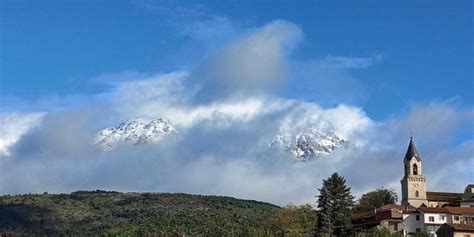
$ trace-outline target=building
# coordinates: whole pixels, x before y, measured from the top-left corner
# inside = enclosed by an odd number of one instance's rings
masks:
[[[474,207],[474,184],[469,184],[465,189],[462,200],[460,202],[460,206],[463,207]]]
[[[437,192],[427,192],[427,198],[428,202],[427,206],[430,207],[434,207],[453,206],[460,206],[460,202],[463,198],[463,194],[461,193],[438,192]]]
[[[443,225],[442,234],[456,232],[458,227],[463,226],[474,226],[474,185],[469,184],[463,193],[433,192],[427,191],[426,186],[427,179],[423,175],[422,160],[416,148],[413,138],[411,138],[404,159],[404,175],[401,181],[402,195],[402,205],[406,207],[416,207],[416,209],[410,208],[405,208],[403,212],[402,223],[405,237],[420,232],[428,233],[431,236],[437,236],[438,231]]]
[[[458,224],[443,224],[436,232],[437,236],[440,237],[474,237],[474,226],[472,225]]]
[[[450,212],[452,214],[452,218],[450,222],[451,223],[457,224],[461,224],[474,225],[474,207],[446,207]]]
[[[412,212],[408,212],[404,213],[403,217],[404,229],[404,236],[408,236],[416,233],[425,232],[431,234],[435,233],[441,225],[448,222],[450,217],[449,215],[449,211],[445,208],[420,207],[416,211]]]
[[[412,137],[411,136],[408,148],[403,161],[404,163],[404,175],[401,181],[402,199],[402,205],[418,207],[424,206],[429,207],[459,206],[465,194],[461,193],[437,192],[429,192],[426,188],[426,177],[423,176],[422,161],[421,157],[418,152]],[[471,193],[470,198],[471,202],[466,201],[466,205],[470,205],[474,202],[472,194],[474,190],[474,185],[469,189]]]
[[[412,138],[410,138],[410,142],[405,156],[403,161],[404,163],[404,175],[401,181],[402,195],[402,205],[418,207],[424,204],[427,205],[428,203],[426,192],[426,178],[422,174],[422,161],[420,156],[418,153]]]
[[[408,148],[403,160],[404,166],[404,175],[401,181],[402,195],[401,205],[385,205],[370,212],[360,213],[354,213],[353,223],[354,227],[360,231],[376,228],[386,228],[392,232],[403,231],[403,236],[412,236],[422,232],[427,233],[432,237],[443,236],[451,236],[474,237],[469,231],[474,228],[474,184],[468,184],[463,193],[437,192],[426,191],[427,178],[423,175],[422,160],[416,148],[413,138],[410,138]]]
[[[403,222],[404,236],[409,236],[418,233],[423,232],[427,233],[431,236],[437,236],[437,231],[442,225],[447,224],[461,224],[470,226],[474,226],[474,208],[468,207],[439,207],[435,208],[431,207],[420,207],[415,210],[408,210],[403,212]]]
[[[403,210],[408,207],[392,204],[388,204],[381,207],[368,212],[358,213],[354,214],[353,219],[353,224],[358,231],[368,230],[374,228],[386,228],[392,232],[396,232],[403,229],[402,221],[403,223]],[[417,210],[413,207],[410,207],[410,210]]]

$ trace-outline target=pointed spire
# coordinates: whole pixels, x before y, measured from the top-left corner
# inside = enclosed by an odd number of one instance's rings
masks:
[[[421,158],[418,153],[414,143],[413,138],[414,137],[410,136],[410,141],[405,157],[405,159],[412,159],[410,158],[414,157],[418,160],[421,160]]]

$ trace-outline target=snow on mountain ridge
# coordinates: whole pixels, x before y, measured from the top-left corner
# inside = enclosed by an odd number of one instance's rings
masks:
[[[287,151],[291,152],[296,160],[303,161],[307,161],[320,156],[329,154],[333,151],[339,147],[343,146],[347,141],[339,137],[333,133],[322,133],[318,131],[314,130],[313,131],[297,133],[298,134],[284,133],[280,133],[275,136],[273,140],[269,146],[278,146],[282,148]]]
[[[118,144],[123,142],[134,145],[157,143],[171,134],[178,132],[169,120],[162,118],[151,119],[140,117],[135,119],[127,120],[114,127],[108,127],[97,132],[94,144],[100,147],[104,150],[113,150]],[[316,128],[311,129],[299,129],[295,132],[290,130],[282,131],[275,135],[268,147],[276,146],[281,149],[290,152],[295,160],[302,161],[308,161],[320,156],[329,154],[338,148],[347,144],[347,141],[331,132],[322,132]]]
[[[97,134],[94,143],[105,150],[110,150],[116,147],[117,143],[124,142],[135,145],[142,144],[157,143],[167,135],[178,132],[169,120],[162,118],[151,119],[141,118],[135,118],[137,119],[127,120],[114,127],[110,127],[100,130]]]

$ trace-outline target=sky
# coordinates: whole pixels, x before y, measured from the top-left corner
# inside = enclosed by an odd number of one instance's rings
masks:
[[[226,195],[273,202],[279,204],[312,202],[323,179],[335,171],[344,174],[356,195],[383,186],[399,190],[403,157],[411,132],[424,161],[429,190],[461,192],[467,183],[474,183],[474,145],[473,2],[469,1],[277,1],[153,1],[146,0],[110,1],[5,1],[0,2],[0,170],[4,177],[0,182],[0,193],[59,192],[99,188],[123,191],[185,192]],[[179,135],[162,143],[140,147],[123,146],[116,151],[102,152],[90,144],[97,130],[137,116],[162,117],[169,119],[180,131]],[[266,148],[276,131],[289,133],[314,128],[335,133],[354,144],[353,148],[340,150],[310,162],[294,162],[287,154]],[[17,178],[17,173],[25,173],[25,177]],[[457,178],[451,172],[460,172]]]

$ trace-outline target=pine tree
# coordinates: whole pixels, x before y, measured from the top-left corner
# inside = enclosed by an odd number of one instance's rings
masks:
[[[318,214],[319,218],[318,227],[318,236],[329,236],[333,235],[342,236],[350,236],[352,228],[351,227],[351,210],[354,204],[354,198],[351,194],[350,187],[347,187],[345,178],[334,172],[329,178],[323,181],[323,185],[321,189],[319,189],[320,193],[318,197]]]

